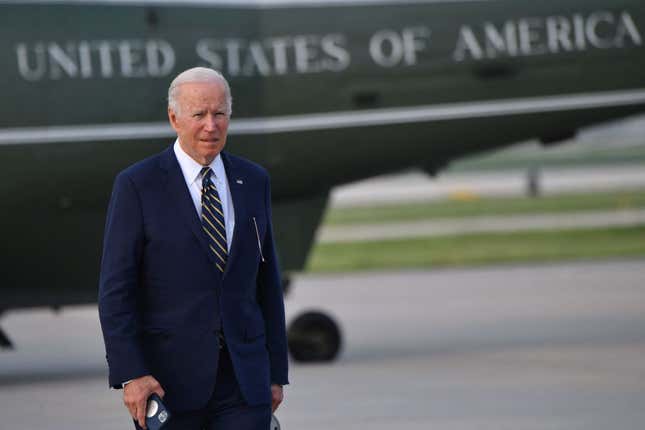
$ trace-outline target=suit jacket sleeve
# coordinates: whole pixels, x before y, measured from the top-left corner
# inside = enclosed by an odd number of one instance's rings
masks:
[[[262,310],[265,322],[267,345],[270,362],[271,384],[288,385],[288,360],[283,292],[276,251],[273,238],[271,208],[271,194],[269,178],[267,174],[265,189],[265,200],[267,219],[267,230],[262,247],[265,263],[260,264],[257,283],[259,304]]]
[[[99,314],[106,350],[106,356],[109,368],[109,384],[116,388],[121,388],[123,382],[151,373],[146,368],[140,342],[138,304],[140,263],[141,265],[144,238],[143,225],[143,218],[140,199],[134,184],[125,173],[120,173],[116,179],[108,209],[104,239],[99,286],[99,296],[98,300]]]

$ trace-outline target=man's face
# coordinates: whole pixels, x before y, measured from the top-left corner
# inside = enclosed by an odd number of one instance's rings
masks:
[[[177,97],[178,112],[168,109],[169,120],[178,136],[181,147],[189,156],[202,165],[209,165],[225,146],[229,122],[229,118],[224,88],[218,82],[190,82],[179,85]]]

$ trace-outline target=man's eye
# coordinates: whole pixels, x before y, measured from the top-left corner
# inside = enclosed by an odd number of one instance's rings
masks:
[[[198,112],[198,113],[193,114],[193,118],[194,117],[198,118],[203,116],[204,114],[202,112]]]

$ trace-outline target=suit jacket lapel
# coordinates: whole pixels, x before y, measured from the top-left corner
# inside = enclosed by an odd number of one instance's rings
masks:
[[[238,253],[240,238],[240,232],[246,224],[246,210],[244,202],[244,179],[240,170],[233,159],[231,159],[225,152],[220,152],[225,169],[230,192],[233,202],[235,222],[231,246],[224,275],[226,277],[232,264]]]
[[[167,173],[167,187],[172,199],[178,208],[186,225],[193,233],[200,244],[203,250],[211,261],[213,269],[217,271],[215,257],[210,250],[192,199],[180,167],[173,150],[172,145],[166,152],[165,157],[162,158],[162,167]]]

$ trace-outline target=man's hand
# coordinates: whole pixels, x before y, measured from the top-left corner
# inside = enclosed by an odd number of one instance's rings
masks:
[[[283,395],[283,388],[281,385],[273,384],[272,386],[271,384],[272,404],[272,412],[275,412],[283,400],[284,396]]]
[[[133,380],[127,383],[124,387],[123,400],[131,415],[138,423],[141,428],[146,429],[145,419],[146,415],[147,399],[153,393],[157,393],[162,399],[165,393],[158,381],[153,377],[148,375]]]

